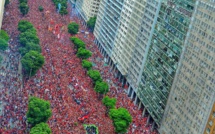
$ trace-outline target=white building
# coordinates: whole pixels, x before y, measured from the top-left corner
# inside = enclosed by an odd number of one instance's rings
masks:
[[[76,0],[75,4],[76,6],[76,8],[81,16],[85,21],[86,22],[91,18],[89,17],[93,17],[96,16],[99,8],[100,0]]]
[[[1,0],[0,3],[0,29],[1,29],[3,17],[4,12],[4,8],[5,0]]]
[[[182,0],[178,1],[172,0],[104,0],[101,1],[94,33],[96,39],[95,41],[101,51],[114,71],[117,70],[117,76],[123,84],[127,83],[129,85],[128,94],[140,108],[143,108],[143,116],[148,115],[148,122],[153,121],[153,128],[155,125],[159,128],[159,132],[163,134],[190,134],[188,133],[200,134],[204,132],[215,98],[215,38],[215,0]]]

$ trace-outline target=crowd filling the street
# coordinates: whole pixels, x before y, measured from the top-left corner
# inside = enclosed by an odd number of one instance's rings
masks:
[[[29,98],[33,96],[49,101],[52,112],[51,116],[47,122],[53,134],[86,134],[86,129],[90,132],[90,127],[94,130],[98,127],[99,134],[114,134],[115,130],[113,122],[107,112],[107,109],[103,103],[101,98],[108,96],[116,99],[116,104],[115,108],[123,108],[127,109],[131,116],[132,120],[127,131],[128,134],[157,134],[155,130],[151,131],[151,124],[147,124],[147,117],[142,117],[142,113],[127,95],[127,85],[122,85],[115,76],[115,71],[105,62],[105,58],[100,52],[97,46],[94,42],[95,38],[92,32],[85,24],[69,0],[67,4],[68,15],[61,15],[52,0],[29,0],[27,4],[30,7],[28,13],[24,15],[19,11],[19,0],[11,0],[9,4],[5,8],[2,29],[6,31],[10,37],[7,50],[0,52],[3,58],[0,67],[0,133],[5,134],[20,134],[29,133],[31,126],[27,120],[26,114],[28,110]],[[21,20],[25,20],[31,23],[36,30],[36,34],[39,39],[39,44],[41,48],[41,53],[44,58],[44,63],[42,67],[36,71],[34,77],[31,69],[30,74],[22,67],[20,49],[20,36],[21,32],[18,29],[18,25]],[[85,43],[87,48],[92,54],[84,63],[88,61],[92,63],[92,69],[100,72],[102,80],[108,83],[109,91],[101,97],[98,97],[98,93],[93,89],[96,84],[89,76],[89,71],[81,65],[83,57],[79,58],[77,54],[79,50],[75,46],[73,41],[71,41],[71,37],[76,37]],[[72,22],[79,24],[79,29],[77,34],[69,34],[67,27]],[[96,127],[88,126],[85,130],[84,124],[94,124]]]

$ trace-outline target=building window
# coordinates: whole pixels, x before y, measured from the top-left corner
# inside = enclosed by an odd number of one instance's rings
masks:
[[[206,131],[208,134],[210,133],[210,129],[208,127]]]
[[[209,123],[210,127],[211,126],[213,125],[213,121],[211,120]]]
[[[215,110],[213,113],[213,119],[215,116]]]

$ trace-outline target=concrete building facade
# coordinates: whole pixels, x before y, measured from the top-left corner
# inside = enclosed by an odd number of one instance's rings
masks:
[[[165,134],[179,134],[184,133],[189,134],[193,133],[197,134],[207,132],[213,132],[212,128],[206,129],[215,97],[215,59],[214,61],[215,53],[215,1],[213,0],[103,0],[100,4],[99,12],[97,16],[97,20],[94,32],[96,38],[95,42],[109,64],[116,73],[116,76],[123,85],[129,85],[127,92],[129,97],[133,99],[135,104],[137,104],[139,109],[143,109],[143,115],[148,117],[148,124],[151,120],[153,128],[157,126],[160,133]]]
[[[213,107],[210,114],[209,118],[207,122],[207,126],[205,128],[204,134],[214,134],[215,132],[215,103],[214,101]]]
[[[96,16],[99,8],[100,0],[76,0],[75,2],[76,8],[78,11],[80,15],[84,20],[86,23],[90,18],[91,17],[92,17]],[[73,2],[74,4],[74,1]]]
[[[183,46],[182,52],[174,80],[171,89],[170,93],[161,125],[160,130],[161,134],[165,133],[172,134],[179,134],[183,133],[190,134],[192,133],[197,134],[203,134],[208,121],[209,117],[212,118],[211,111],[213,112],[212,108],[215,100],[215,39],[215,1],[204,0],[189,2],[194,9],[190,22],[187,36],[185,42]],[[206,133],[209,133],[214,131],[207,126]],[[215,123],[213,119],[212,125]],[[209,123],[211,124],[210,119]]]
[[[4,8],[5,0],[1,0],[0,3],[0,29],[1,29],[3,17],[4,12]]]

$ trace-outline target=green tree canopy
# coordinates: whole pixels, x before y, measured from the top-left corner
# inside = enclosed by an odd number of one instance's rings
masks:
[[[62,6],[59,13],[62,15],[64,15],[68,14],[68,11],[66,7]]]
[[[102,99],[102,103],[109,109],[111,109],[115,108],[116,104],[116,98],[111,98],[107,96],[106,96]]]
[[[26,46],[26,44],[32,42],[30,43],[39,44],[40,40],[39,39],[35,33],[30,31],[25,31],[27,32],[24,32],[19,35],[19,39],[22,46]]]
[[[23,67],[26,71],[27,75],[28,75],[32,76],[36,74],[37,70],[41,68],[43,65],[45,61],[44,62],[44,57],[38,52],[34,51],[30,51],[24,55],[21,60],[22,65]]]
[[[19,9],[20,7],[20,12],[24,15],[26,15],[27,14],[29,10],[29,5],[28,7],[27,3],[23,2],[21,4],[20,2]]]
[[[82,64],[83,68],[87,68],[85,69],[90,70],[92,67],[92,62],[91,62],[87,60],[82,60]]]
[[[91,29],[93,30],[95,26],[96,21],[96,17],[90,17],[90,18],[87,22],[87,26]]]
[[[68,14],[67,5],[67,0],[52,0],[56,7],[57,10],[58,8],[58,4],[60,3],[61,4],[61,8],[59,13],[62,15]]]
[[[20,54],[23,56],[27,53],[32,50],[35,51],[39,52],[40,54],[41,52],[41,47],[37,44],[31,43],[33,42],[29,42],[25,44],[27,45],[25,47],[21,47],[19,50]]]
[[[38,8],[41,13],[44,9],[42,6],[39,6]]]
[[[31,127],[30,134],[51,134],[51,130],[48,124],[46,123],[42,123],[44,122],[37,124],[37,125],[32,128]]]
[[[85,48],[85,42],[84,42],[80,39],[76,37],[70,37],[70,40],[73,42],[77,49],[78,47],[78,49],[81,48]]]
[[[77,53],[77,57],[84,59],[85,59],[89,58],[92,54],[93,53],[89,50],[83,48],[79,48]]]
[[[96,84],[94,89],[97,93],[101,94],[105,94],[109,91],[109,87],[107,82],[101,81],[103,82],[97,81],[96,80]]]
[[[19,0],[19,3],[24,3],[22,2],[26,3],[29,1],[27,0]]]
[[[18,29],[20,32],[24,32],[28,30],[29,29],[30,29],[34,28],[33,24],[26,20],[20,20],[18,24]]]
[[[7,49],[8,45],[7,41],[3,39],[0,38],[0,50],[6,51],[5,50]]]
[[[7,32],[3,30],[0,30],[0,39],[3,39],[8,42],[9,40],[9,36]]]
[[[88,73],[89,77],[95,82],[98,81],[102,81],[102,79],[99,71],[97,70],[89,70]]]
[[[132,121],[132,118],[130,114],[127,109],[123,108],[119,108],[117,109],[110,109],[109,115],[110,117],[113,121],[114,126],[115,128],[115,132],[120,133],[126,133],[127,131],[127,129]]]
[[[10,0],[5,0],[5,6],[4,4],[5,8],[10,2]]]
[[[1,64],[1,63],[3,59],[3,58],[0,54],[0,66]]]
[[[79,29],[79,25],[77,23],[73,22],[69,24],[68,27],[68,32],[71,34],[76,34],[77,33]]]
[[[52,113],[50,107],[50,102],[44,100],[36,97],[31,97],[29,100],[27,115],[27,121],[34,126],[37,124],[42,123],[42,122],[46,123],[49,118],[50,116],[51,118]]]

